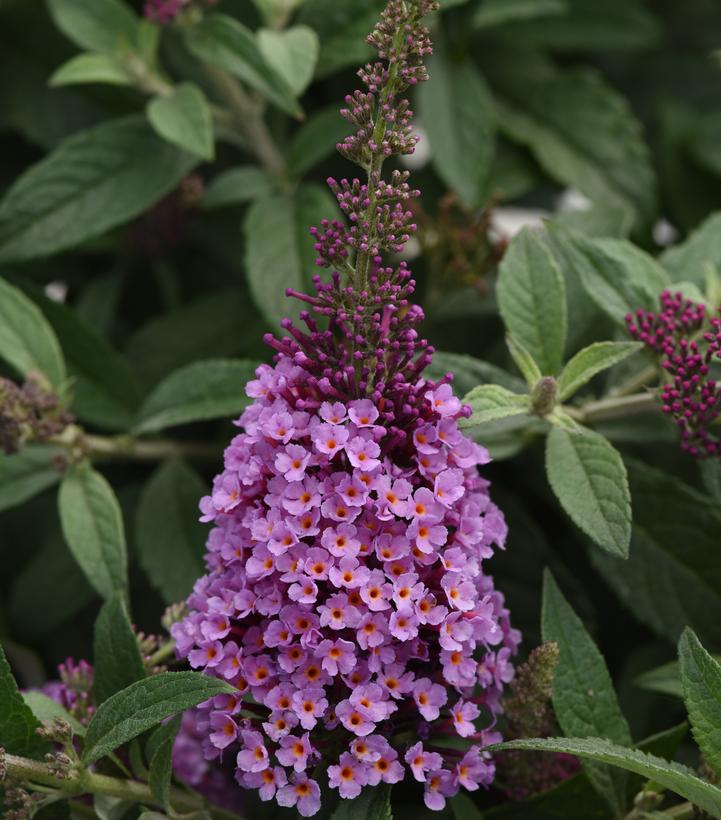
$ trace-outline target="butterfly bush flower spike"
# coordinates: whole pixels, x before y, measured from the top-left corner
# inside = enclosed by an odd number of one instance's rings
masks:
[[[188,601],[189,615],[172,627],[177,652],[194,668],[229,681],[239,690],[200,705],[198,725],[207,727],[203,747],[206,760],[233,758],[237,783],[309,817],[320,809],[320,776],[344,799],[353,799],[368,787],[416,779],[429,809],[442,809],[448,796],[492,783],[495,761],[482,749],[500,738],[494,728],[504,686],[514,677],[511,662],[520,638],[484,564],[505,541],[506,525],[478,468],[489,462],[487,451],[461,434],[457,422],[469,412],[453,394],[449,376],[434,384],[422,375],[434,352],[416,330],[423,312],[410,301],[415,285],[405,264],[387,265],[383,255],[397,253],[415,229],[407,202],[415,195],[404,172],[381,178],[384,159],[414,150],[410,110],[401,92],[427,78],[423,60],[432,47],[421,18],[437,6],[429,0],[390,0],[370,39],[380,58],[358,72],[366,88],[348,97],[342,115],[357,129],[338,149],[366,171],[366,180],[329,180],[346,219],[313,229],[319,265],[332,269],[328,281],[315,277],[315,295],[289,292],[305,304],[300,325],[284,319],[282,337],[265,337],[275,354],[274,365],[262,365],[246,388],[252,402],[236,423],[243,430],[230,442],[211,494],[201,501],[202,520],[212,523],[206,551],[207,574],[198,580]],[[446,741],[457,737],[464,749]]]

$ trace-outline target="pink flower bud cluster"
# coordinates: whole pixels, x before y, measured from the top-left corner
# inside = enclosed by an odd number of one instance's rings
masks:
[[[225,468],[201,503],[203,520],[215,522],[208,541],[208,574],[199,580],[188,602],[191,614],[172,628],[178,653],[194,667],[227,680],[239,689],[237,696],[221,696],[204,705],[205,755],[209,760],[233,754],[239,783],[308,817],[320,807],[320,787],[311,774],[319,762],[326,764],[328,783],[344,798],[355,798],[364,786],[398,782],[407,773],[424,784],[426,805],[437,810],[462,787],[473,790],[492,782],[495,764],[481,749],[498,737],[490,728],[500,708],[500,693],[513,674],[510,658],[521,636],[511,626],[503,600],[482,565],[505,540],[506,525],[476,468],[489,460],[485,450],[461,434],[456,423],[463,409],[447,384],[417,383],[422,400],[400,439],[384,423],[386,397],[325,402],[303,368],[282,354],[274,368],[263,364],[246,390],[253,401],[237,422],[244,428],[225,451]],[[466,751],[433,747],[434,738],[468,738]],[[408,733],[418,742],[401,741]]]
[[[655,352],[663,355],[661,365],[670,375],[671,381],[664,384],[661,391],[662,411],[674,419],[680,431],[682,449],[695,457],[717,457],[721,455],[721,437],[710,428],[721,413],[721,385],[709,375],[713,359],[721,357],[721,318],[710,318],[710,331],[701,333],[706,317],[705,306],[683,298],[682,294],[665,291],[660,296],[662,310],[658,313],[640,310],[625,317],[630,334]],[[705,349],[701,351],[700,342],[705,343]]]

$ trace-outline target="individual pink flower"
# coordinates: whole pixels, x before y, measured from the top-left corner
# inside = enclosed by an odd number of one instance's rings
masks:
[[[291,778],[290,783],[278,789],[276,798],[279,805],[286,807],[295,807],[299,814],[304,817],[309,817],[317,813],[320,807],[320,788],[316,782],[310,779],[304,774],[295,774]]]
[[[432,683],[428,678],[421,678],[415,682],[413,690],[413,696],[415,701],[422,716],[429,721],[435,720],[440,715],[440,709],[447,701],[448,697],[446,689],[439,684]]]
[[[443,760],[440,754],[435,752],[426,752],[423,748],[423,743],[419,741],[408,749],[404,757],[405,761],[410,767],[413,775],[417,781],[425,782],[426,778],[426,773],[431,770],[437,770],[442,766]]]
[[[475,734],[477,730],[473,722],[480,716],[480,710],[474,703],[458,700],[451,710],[451,715],[454,727],[457,733],[464,738]]]
[[[243,749],[237,754],[237,765],[242,771],[249,772],[259,772],[267,768],[269,764],[267,750],[263,742],[263,737],[259,732],[253,731],[241,731],[241,736],[243,745]]]
[[[338,788],[340,796],[347,799],[353,799],[359,795],[363,787],[367,782],[367,765],[348,752],[344,752],[340,757],[338,765],[330,766],[328,770],[330,788]]]
[[[279,742],[279,747],[276,752],[276,756],[280,764],[287,767],[291,767],[297,772],[301,772],[305,770],[308,763],[308,759],[312,752],[312,747],[310,743],[308,734],[307,732],[300,737],[290,734],[281,738]]]

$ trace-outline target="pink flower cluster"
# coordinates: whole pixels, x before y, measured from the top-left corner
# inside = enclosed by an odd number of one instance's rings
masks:
[[[398,782],[407,772],[424,784],[426,805],[437,810],[461,787],[473,790],[492,781],[495,764],[481,749],[499,736],[489,728],[499,710],[501,689],[514,675],[510,660],[521,636],[511,627],[503,599],[481,565],[506,538],[506,525],[476,467],[489,461],[486,451],[459,432],[456,419],[465,411],[447,383],[425,383],[422,405],[400,438],[383,425],[383,400],[327,401],[308,381],[306,371],[282,354],[274,367],[262,364],[246,392],[254,400],[237,423],[244,428],[225,451],[225,470],[215,479],[212,494],[201,501],[202,520],[215,523],[208,540],[208,574],[198,581],[189,599],[190,615],[172,628],[178,651],[192,666],[235,684],[238,695],[217,697],[201,707],[206,759],[235,754],[237,782],[308,817],[320,807],[320,787],[310,772],[323,760],[330,785],[344,798],[355,798],[364,786]],[[467,738],[467,748],[460,752],[433,741],[444,736]]]
[[[662,355],[661,365],[670,376],[670,380],[664,384],[661,391],[662,411],[674,419],[681,435],[681,449],[696,457],[718,457],[721,453],[721,436],[712,428],[721,415],[721,386],[714,378],[710,378],[712,361],[721,357],[721,317],[708,318],[710,330],[700,333],[707,319],[705,306],[684,298],[682,294],[665,291],[660,296],[661,310],[657,313],[640,309],[625,317],[629,333],[654,352]]]

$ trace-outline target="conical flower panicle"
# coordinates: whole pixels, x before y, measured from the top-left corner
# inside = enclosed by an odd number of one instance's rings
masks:
[[[367,171],[367,180],[328,181],[347,221],[325,222],[314,232],[319,265],[333,269],[329,281],[314,277],[315,295],[288,292],[309,306],[300,316],[302,328],[285,319],[283,338],[265,337],[276,353],[273,365],[262,365],[246,388],[252,402],[237,422],[242,429],[224,453],[224,469],[201,504],[202,520],[213,523],[207,546],[208,573],[196,583],[186,619],[172,627],[178,653],[195,668],[230,681],[239,692],[215,698],[199,708],[198,726],[205,729],[205,758],[234,759],[238,783],[309,817],[320,809],[320,787],[314,778],[318,763],[342,798],[355,798],[364,787],[397,782],[408,775],[424,784],[425,804],[437,810],[462,787],[472,791],[493,781],[494,762],[482,748],[500,738],[493,729],[504,685],[514,676],[511,660],[520,638],[483,562],[505,543],[506,524],[477,469],[489,461],[487,451],[460,433],[457,421],[469,412],[452,393],[450,375],[436,384],[422,377],[434,351],[416,332],[424,313],[410,301],[415,285],[406,264],[386,265],[382,254],[398,252],[415,228],[407,202],[414,195],[406,173],[395,172],[387,183],[380,176],[384,159],[413,149],[409,105],[396,95],[427,76],[422,61],[432,46],[419,17],[437,6],[426,0],[391,0],[370,39],[382,59],[359,72],[367,90],[348,97],[343,114],[358,130],[338,147]]]

